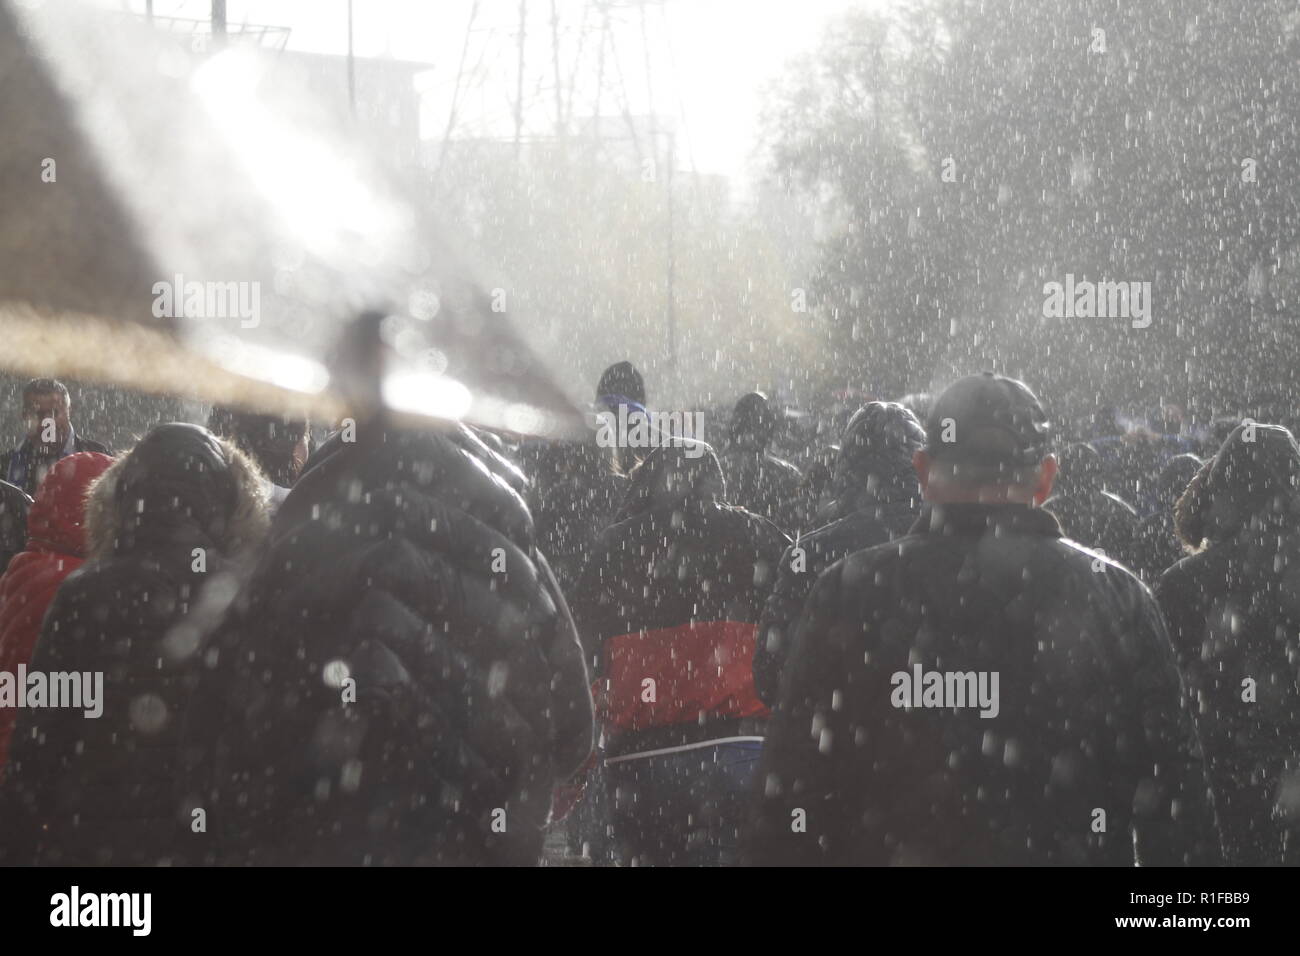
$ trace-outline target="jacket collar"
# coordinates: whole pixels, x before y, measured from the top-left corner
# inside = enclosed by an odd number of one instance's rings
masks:
[[[1018,504],[953,503],[949,504],[927,504],[910,530],[911,534],[963,535],[982,535],[991,531],[997,534],[1034,535],[1059,538],[1063,535],[1059,523],[1053,514],[1041,508]]]
[[[74,428],[70,422],[68,436],[58,455],[59,459],[69,456],[77,451],[77,437]],[[34,444],[29,437],[25,437],[19,447],[20,451],[27,455],[31,455],[34,451],[35,442]]]

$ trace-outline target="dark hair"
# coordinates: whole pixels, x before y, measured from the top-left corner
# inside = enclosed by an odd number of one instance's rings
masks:
[[[34,395],[56,393],[61,396],[65,404],[71,403],[68,389],[61,381],[51,378],[36,378],[27,382],[24,386],[21,394],[24,408]]]

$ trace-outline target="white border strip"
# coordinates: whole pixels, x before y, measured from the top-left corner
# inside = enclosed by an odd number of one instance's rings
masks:
[[[763,742],[766,738],[754,736],[736,736],[725,738],[713,739],[685,745],[623,755],[605,759],[605,764],[611,764],[639,758],[644,758],[686,751],[721,744],[737,742]]]

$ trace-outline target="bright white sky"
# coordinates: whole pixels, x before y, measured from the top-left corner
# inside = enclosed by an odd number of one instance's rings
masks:
[[[676,114],[679,125],[679,162],[688,166],[692,158],[699,172],[724,174],[744,182],[756,131],[761,88],[792,57],[815,45],[829,17],[856,4],[874,6],[889,0],[667,0],[663,8],[648,6],[657,114]],[[473,0],[353,0],[354,48],[357,56],[389,56],[434,64],[434,72],[422,80],[425,92],[424,136],[441,134]],[[228,0],[229,20],[291,27],[289,49],[344,54],[347,42],[347,0]],[[630,10],[616,33],[633,112],[645,104],[645,68],[638,17]],[[528,0],[529,29],[543,45],[527,51],[539,62],[549,59],[550,0]],[[519,12],[517,0],[480,0],[480,22],[500,24],[503,38],[513,29]],[[210,13],[210,0],[154,0],[155,14],[205,19]],[[585,0],[557,0],[561,23],[578,27]],[[489,57],[503,83],[514,84],[514,56]],[[143,12],[145,0],[98,0],[102,3]]]

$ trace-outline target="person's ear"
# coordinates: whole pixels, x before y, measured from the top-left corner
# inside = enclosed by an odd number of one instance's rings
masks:
[[[1041,506],[1050,496],[1059,465],[1056,456],[1052,454],[1045,457],[1040,465],[1038,482],[1034,494],[1033,499],[1034,505]]]
[[[913,453],[912,461],[922,492],[923,497],[928,492],[929,478],[932,461],[929,455],[923,450],[918,450]]]

